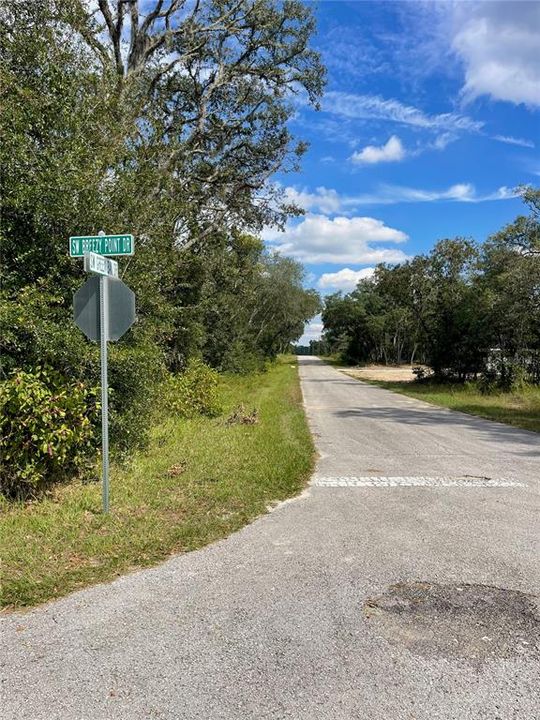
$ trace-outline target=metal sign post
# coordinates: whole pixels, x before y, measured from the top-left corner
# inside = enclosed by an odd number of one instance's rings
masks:
[[[107,346],[109,321],[108,317],[109,313],[108,283],[109,281],[107,276],[100,276],[99,280],[100,308],[100,352],[101,374],[101,408],[102,430],[102,487],[103,513],[109,513],[109,447],[108,424],[108,367]]]
[[[109,513],[109,444],[108,421],[108,341],[117,340],[128,330],[135,321],[135,295],[118,277],[118,263],[93,252],[86,252],[84,255],[85,269],[93,274],[75,294],[73,299],[74,321],[89,339],[100,342],[101,391],[102,451],[102,491],[103,513]]]

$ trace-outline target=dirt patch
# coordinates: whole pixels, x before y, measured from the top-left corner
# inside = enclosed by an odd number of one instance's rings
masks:
[[[367,622],[374,625],[376,631],[392,644],[405,647],[413,653],[428,657],[451,657],[463,659],[475,665],[481,665],[485,660],[537,653],[540,647],[540,623],[537,600],[534,596],[517,591],[482,585],[462,584],[441,585],[424,582],[394,584],[381,596],[368,600],[364,605],[364,614]]]
[[[255,408],[250,411],[247,411],[243,404],[242,404],[235,408],[232,414],[227,418],[226,423],[230,425],[240,424],[251,425],[258,423],[258,410]]]
[[[175,477],[180,475],[184,473],[186,469],[186,462],[181,462],[171,466],[168,470],[166,474],[169,477]]]
[[[407,365],[394,366],[376,365],[375,364],[356,368],[349,368],[342,371],[346,374],[359,379],[389,381],[398,381],[409,382],[415,380],[415,376],[412,371],[412,367],[418,367]]]

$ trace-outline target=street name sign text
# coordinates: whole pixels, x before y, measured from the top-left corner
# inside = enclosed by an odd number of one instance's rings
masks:
[[[89,252],[84,254],[84,267],[85,271],[110,277],[118,278],[118,264],[117,262],[106,257],[93,252]]]
[[[134,255],[134,237],[130,234],[124,234],[121,235],[73,236],[69,238],[69,248],[70,256],[75,257],[82,257],[87,253],[93,252],[101,255],[124,256]]]

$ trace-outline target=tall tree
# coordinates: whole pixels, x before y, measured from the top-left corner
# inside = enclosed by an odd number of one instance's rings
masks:
[[[155,171],[154,187],[144,187],[144,197],[172,199],[171,233],[178,244],[200,242],[225,225],[239,224],[255,232],[268,223],[282,224],[290,213],[299,211],[284,201],[280,190],[268,181],[275,172],[294,169],[307,146],[292,137],[286,123],[295,111],[295,95],[316,106],[324,85],[324,72],[317,54],[309,45],[315,26],[311,9],[299,0],[151,0],[140,4],[135,0],[100,0],[92,9],[82,0],[56,0],[65,20],[80,34],[106,75],[113,69],[117,77],[119,112],[132,115],[138,129],[139,163],[150,162]]]

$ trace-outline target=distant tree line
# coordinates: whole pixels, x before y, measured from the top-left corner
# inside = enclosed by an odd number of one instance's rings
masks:
[[[518,218],[481,244],[462,238],[440,240],[429,253],[396,266],[378,265],[372,279],[360,281],[355,290],[345,295],[338,293],[327,297],[322,315],[324,330],[323,340],[328,351],[338,353],[349,363],[374,362],[388,364],[400,363],[427,364],[438,377],[464,380],[481,376],[508,388],[521,378],[540,384],[540,191],[529,187],[522,190],[522,196],[530,212]]]
[[[328,354],[327,343],[323,340],[310,340],[309,345],[295,345],[291,348],[293,352],[298,355],[310,355],[315,356]]]
[[[41,388],[53,374],[56,389],[77,381],[90,388],[99,383],[97,346],[86,341],[71,319],[71,297],[85,279],[81,261],[68,257],[68,236],[129,232],[137,238],[135,256],[119,260],[121,277],[136,292],[138,322],[121,342],[111,347],[110,370],[113,436],[117,446],[128,447],[145,436],[150,409],[161,381],[168,373],[182,371],[191,358],[199,358],[218,370],[247,371],[259,368],[301,335],[305,322],[320,309],[318,293],[304,289],[302,265],[267,251],[258,236],[265,225],[281,226],[301,209],[290,204],[271,177],[296,168],[307,146],[290,135],[287,122],[294,112],[293,97],[297,94],[316,107],[323,89],[325,72],[310,43],[315,28],[312,10],[300,0],[204,0],[194,3],[183,0],[96,0],[0,0],[0,44],[2,49],[1,240],[3,265],[0,299],[2,382],[7,384],[20,370],[19,381],[38,387],[29,380],[34,372]]]

